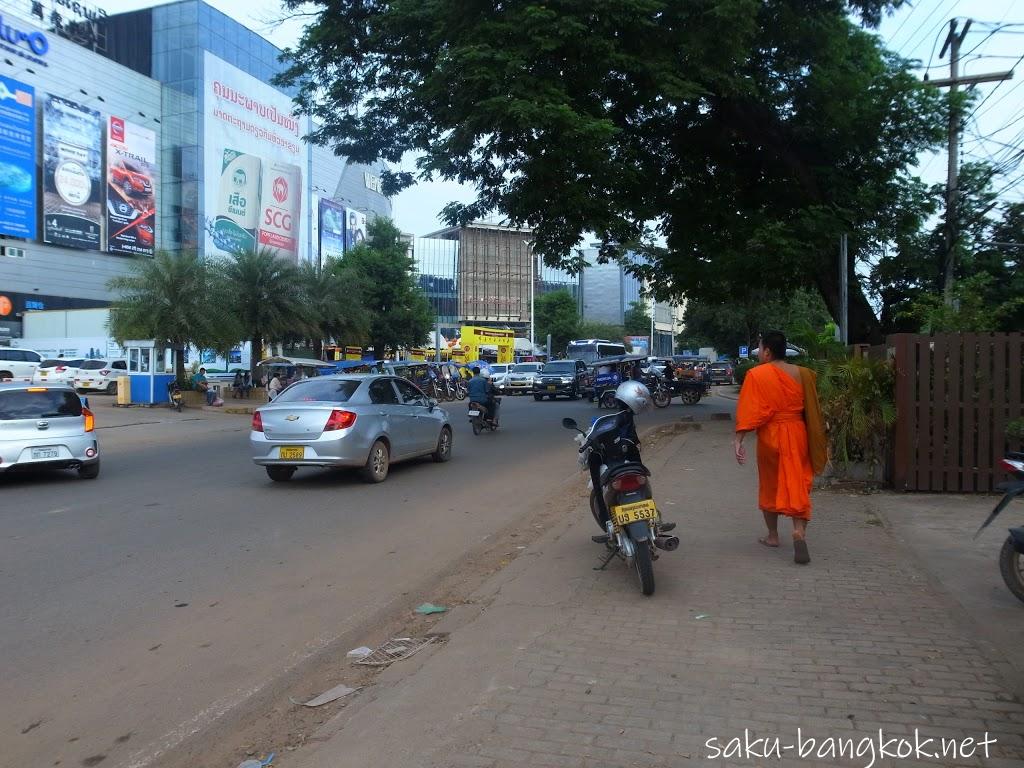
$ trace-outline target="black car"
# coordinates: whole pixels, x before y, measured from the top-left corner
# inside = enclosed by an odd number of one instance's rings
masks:
[[[540,401],[546,396],[554,399],[559,396],[564,396],[575,400],[589,388],[589,373],[586,363],[581,360],[556,360],[546,364],[540,374],[535,378],[533,386],[533,393],[535,400]]]
[[[728,362],[716,362],[710,364],[709,369],[711,384],[734,384],[734,373],[732,364]]]

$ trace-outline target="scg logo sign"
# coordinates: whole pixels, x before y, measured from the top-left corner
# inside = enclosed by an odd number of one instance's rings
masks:
[[[282,231],[289,232],[292,230],[292,218],[291,214],[278,210],[267,208],[264,214],[264,225],[272,226]]]
[[[9,24],[0,15],[0,42],[6,43],[17,48],[27,48],[34,56],[41,57],[46,55],[49,50],[49,42],[44,33],[37,31],[25,32]]]

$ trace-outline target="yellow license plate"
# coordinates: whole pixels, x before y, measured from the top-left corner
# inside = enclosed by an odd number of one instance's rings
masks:
[[[548,385],[547,388],[548,391],[556,391],[557,389],[558,388],[554,385]]]
[[[288,446],[280,448],[279,457],[283,460],[289,460],[304,459],[304,447],[295,447]]]
[[[616,506],[612,508],[612,516],[615,523],[621,526],[636,522],[655,519],[657,516],[657,511],[655,503],[651,500],[646,500],[625,505]]]

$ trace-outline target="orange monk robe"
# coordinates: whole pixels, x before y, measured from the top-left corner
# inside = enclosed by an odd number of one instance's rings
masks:
[[[736,431],[757,431],[757,457],[759,481],[759,506],[763,511],[806,519],[811,517],[810,492],[813,476],[809,453],[807,429],[803,418],[804,396],[803,385],[775,365],[763,364],[748,370],[738,400]]]

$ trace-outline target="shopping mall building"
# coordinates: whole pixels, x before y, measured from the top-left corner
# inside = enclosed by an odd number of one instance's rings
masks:
[[[328,148],[310,146],[301,138],[312,130],[309,118],[292,116],[292,94],[269,83],[280,69],[279,50],[264,38],[199,0],[187,0],[111,16],[91,4],[58,0],[0,0],[0,340],[21,336],[21,314],[28,310],[98,307],[110,304],[109,279],[125,273],[135,258],[151,257],[155,251],[193,249],[211,257],[248,246],[274,248],[280,257],[301,263],[338,255],[365,236],[367,215],[391,215],[391,203],[380,191],[381,166],[352,165]]]

